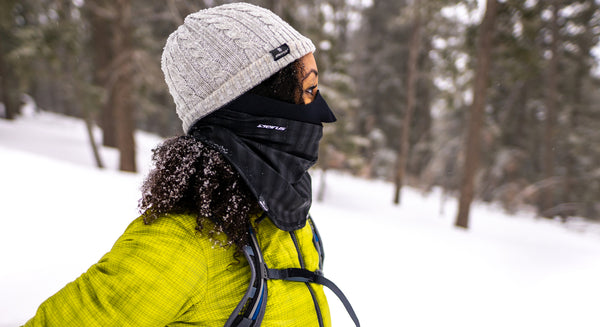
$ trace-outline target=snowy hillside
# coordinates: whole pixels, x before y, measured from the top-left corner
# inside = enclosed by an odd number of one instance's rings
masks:
[[[426,196],[408,188],[404,193],[402,207],[391,206],[392,184],[362,180],[338,173],[328,173],[325,202],[314,204],[312,213],[324,239],[326,254],[325,274],[342,288],[354,306],[363,326],[512,326],[600,326],[598,299],[600,295],[600,236],[590,228],[584,233],[551,221],[536,219],[529,214],[509,216],[488,206],[475,206],[472,211],[472,228],[466,232],[452,227],[456,200],[450,199],[442,203],[440,193],[434,192]],[[14,326],[24,323],[32,316],[41,302],[82,273],[105,253],[138,213],[136,207],[143,174],[117,173],[117,153],[111,149],[102,149],[102,156],[109,169],[94,169],[93,157],[87,142],[84,124],[78,120],[47,113],[29,114],[14,122],[0,121],[0,317],[0,326]],[[149,168],[150,149],[161,140],[149,134],[137,133],[138,166],[145,173]],[[327,293],[332,310],[333,326],[353,326],[342,306],[332,293]],[[320,179],[314,175],[315,189]]]

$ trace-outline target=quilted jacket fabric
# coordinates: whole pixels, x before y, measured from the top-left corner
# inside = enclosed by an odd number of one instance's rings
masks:
[[[35,316],[27,322],[26,326],[223,326],[227,319],[246,291],[250,277],[250,268],[242,255],[234,257],[235,249],[218,247],[203,233],[195,230],[196,222],[194,217],[183,215],[171,215],[160,218],[150,225],[145,225],[141,217],[133,221],[109,252],[86,272],[41,304]],[[324,326],[331,326],[328,304],[321,285],[275,280],[268,280],[268,299],[265,316],[261,326],[319,326],[315,304],[310,288],[315,295],[323,318]],[[318,270],[319,256],[313,242],[313,233],[309,224],[293,232],[285,232],[275,227],[268,218],[257,224],[253,218],[253,224],[268,268],[301,268],[299,255],[290,233],[294,233],[306,269]],[[210,230],[212,223],[207,220],[204,224],[205,230]]]

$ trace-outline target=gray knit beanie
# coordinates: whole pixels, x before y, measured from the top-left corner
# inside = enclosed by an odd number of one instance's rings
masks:
[[[246,92],[292,62],[315,50],[313,43],[269,10],[246,3],[234,3],[207,9],[191,14],[185,18],[184,24],[169,36],[163,52],[161,65],[169,90],[175,101],[177,113],[183,123],[183,129],[186,134],[196,121],[225,105]]]

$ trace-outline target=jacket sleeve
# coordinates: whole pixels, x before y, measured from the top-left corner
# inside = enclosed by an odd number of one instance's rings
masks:
[[[203,297],[206,290],[206,264],[202,249],[194,232],[194,227],[171,217],[163,217],[151,225],[145,225],[140,218],[134,221],[106,255],[86,272],[41,304],[34,317],[27,322],[25,326],[164,326],[186,311],[197,300]]]

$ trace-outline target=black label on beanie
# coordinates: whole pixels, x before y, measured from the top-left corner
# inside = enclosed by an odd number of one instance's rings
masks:
[[[275,49],[270,51],[275,61],[277,61],[290,53],[290,49],[288,45],[284,43]]]

